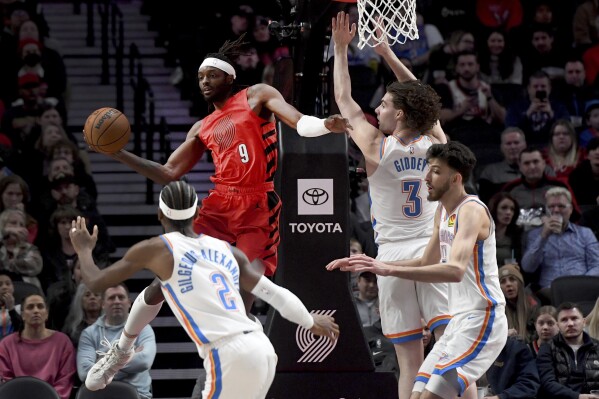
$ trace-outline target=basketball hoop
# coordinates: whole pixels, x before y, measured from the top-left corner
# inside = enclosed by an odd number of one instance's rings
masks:
[[[358,30],[359,40],[358,47],[361,49],[366,45],[374,47],[386,39],[391,47],[395,43],[405,43],[407,39],[412,40],[418,39],[419,36],[416,24],[416,0],[357,0],[359,17]],[[378,38],[376,32],[380,27],[386,34],[386,38]]]

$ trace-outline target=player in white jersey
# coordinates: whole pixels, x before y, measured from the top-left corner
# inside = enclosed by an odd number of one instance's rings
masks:
[[[361,255],[334,261],[327,265],[328,270],[338,269],[357,272],[370,271],[380,275],[393,276],[428,282],[449,282],[449,305],[453,317],[443,335],[426,358],[419,371],[411,399],[453,398],[464,393],[491,365],[502,349],[507,339],[507,321],[504,310],[505,302],[499,283],[495,251],[495,238],[493,221],[486,206],[474,196],[467,195],[464,186],[476,162],[474,155],[467,147],[455,141],[442,145],[432,145],[427,154],[429,169],[426,180],[430,200],[440,200],[441,206],[435,217],[435,230],[422,258],[405,261],[383,262]],[[475,395],[474,389],[469,389],[468,396]]]
[[[355,35],[355,26],[349,27],[349,21],[345,13],[339,13],[333,21],[333,40],[335,45],[334,74],[335,99],[343,116],[351,123],[350,135],[364,155],[368,177],[373,228],[378,249],[377,259],[384,261],[421,257],[431,236],[437,203],[428,201],[424,198],[425,188],[424,178],[427,170],[426,151],[434,143],[447,142],[438,121],[441,106],[439,97],[430,86],[423,84],[399,61],[385,41],[375,48],[393,70],[398,81],[389,85],[380,105],[376,110],[379,129],[369,124],[359,106],[351,97],[351,85],[347,64],[347,54],[348,44]],[[423,360],[422,330],[421,316],[438,339],[450,318],[447,303],[447,283],[429,284],[403,279],[378,276],[380,310],[383,333],[394,343],[401,372],[398,385],[399,397],[404,398],[410,395],[418,370]]]
[[[161,191],[158,217],[167,234],[140,242],[127,251],[123,258],[111,266],[102,270],[95,265],[91,254],[96,242],[98,232],[95,226],[92,236],[87,230],[84,219],[80,217],[73,221],[70,237],[79,257],[83,282],[95,292],[123,281],[144,268],[154,272],[160,281],[160,286],[168,303],[178,320],[197,347],[207,373],[205,388],[202,392],[203,398],[264,398],[274,378],[277,359],[274,349],[259,324],[247,317],[239,289],[243,288],[270,304],[289,320],[326,339],[336,339],[339,330],[332,317],[311,314],[294,294],[276,285],[253,269],[244,253],[225,242],[209,236],[195,234],[191,224],[197,212],[197,197],[193,188],[186,183],[178,181],[169,184]],[[133,316],[139,308],[153,307],[158,310],[161,304],[145,304],[146,300],[154,297],[147,287],[136,299],[120,340],[113,345],[108,354],[97,362],[87,375],[86,386],[92,390],[101,389],[111,382],[116,372],[130,360],[133,354],[133,342],[140,331],[155,315],[145,321]]]

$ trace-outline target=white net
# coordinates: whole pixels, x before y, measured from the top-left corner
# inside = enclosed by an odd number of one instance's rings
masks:
[[[381,28],[386,34],[386,39],[390,45],[397,43],[405,43],[406,40],[411,40],[418,39],[418,31],[416,23],[416,0],[357,0],[359,16],[358,30],[359,40],[358,46],[361,50],[366,45],[374,47],[385,39],[384,37],[379,37],[377,31]]]

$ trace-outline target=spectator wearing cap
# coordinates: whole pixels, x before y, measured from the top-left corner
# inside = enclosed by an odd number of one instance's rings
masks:
[[[18,72],[19,76],[29,73],[36,73],[47,87],[44,97],[53,97],[58,99],[62,99],[66,88],[66,68],[61,58],[49,56],[44,53],[42,44],[38,40],[31,38],[24,38],[19,41],[19,51],[23,65]]]
[[[516,264],[507,264],[499,268],[499,272],[500,286],[507,302],[505,311],[508,322],[508,336],[518,336],[524,340],[529,340],[535,330],[531,321],[533,313],[538,305],[538,301],[533,296],[526,292],[524,279],[519,266]]]
[[[544,303],[549,303],[549,292],[552,281],[561,276],[586,275],[599,276],[599,244],[592,231],[588,228],[576,225],[569,221],[573,210],[571,194],[566,188],[556,187],[547,191],[545,195],[545,208],[549,215],[543,219],[543,225],[530,231],[527,236],[522,263],[523,270],[528,273],[538,273],[538,286],[542,289],[536,293]]]
[[[593,99],[595,100],[588,101],[585,106],[585,113],[586,123],[588,127],[580,133],[579,140],[579,145],[584,148],[587,148],[588,144],[592,138],[599,138],[599,99]]]
[[[588,142],[586,159],[577,167],[572,171],[569,177],[569,183],[576,199],[579,205],[583,210],[597,205],[597,201],[599,197],[599,137],[594,137]],[[599,107],[597,110],[599,120]]]
[[[359,274],[357,283],[358,287],[358,291],[355,296],[356,307],[357,307],[361,322],[363,327],[367,327],[371,326],[380,319],[378,303],[378,288],[376,275],[370,272],[363,272]]]

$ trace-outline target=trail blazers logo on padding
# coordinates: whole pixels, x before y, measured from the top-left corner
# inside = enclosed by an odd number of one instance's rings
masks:
[[[297,363],[319,363],[324,361],[336,347],[338,340],[332,341],[327,337],[321,336],[316,336],[309,331],[302,327],[298,326],[296,330],[296,342],[303,355],[298,359]],[[315,314],[333,316],[337,310],[312,310],[311,313]]]

